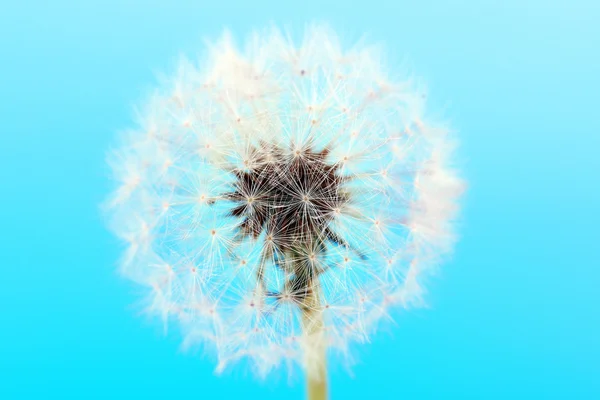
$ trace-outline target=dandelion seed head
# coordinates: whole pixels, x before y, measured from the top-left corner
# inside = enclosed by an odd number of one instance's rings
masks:
[[[110,226],[127,245],[120,267],[125,275],[148,287],[148,310],[170,323],[179,323],[187,346],[199,342],[214,349],[220,370],[247,358],[261,376],[280,366],[308,365],[312,363],[301,321],[305,299],[316,284],[321,295],[316,307],[323,316],[322,340],[331,352],[347,358],[351,342],[365,342],[381,322],[389,318],[389,308],[419,304],[424,290],[421,281],[451,250],[454,240],[453,225],[463,184],[451,166],[454,143],[446,126],[431,121],[425,113],[423,93],[408,82],[394,82],[387,77],[374,50],[362,47],[343,49],[329,29],[313,26],[298,46],[276,31],[252,37],[244,51],[235,48],[229,35],[211,46],[204,62],[196,64],[183,60],[174,76],[160,87],[141,112],[138,129],[127,133],[109,159],[118,185],[107,202],[111,217]]]

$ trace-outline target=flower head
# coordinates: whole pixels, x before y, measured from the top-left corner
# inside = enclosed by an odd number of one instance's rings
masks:
[[[319,27],[309,30],[299,47],[277,32],[251,38],[245,51],[238,51],[227,37],[212,47],[205,63],[198,65],[182,60],[178,73],[155,93],[142,113],[139,127],[126,135],[110,161],[120,185],[109,200],[113,229],[129,245],[122,260],[122,272],[148,287],[149,310],[180,324],[188,342],[214,343],[220,367],[248,357],[262,375],[283,362],[311,362],[302,320],[319,314],[319,339],[329,348],[345,355],[351,342],[365,340],[390,308],[418,302],[422,294],[421,277],[450,250],[454,239],[451,227],[462,185],[448,164],[453,146],[446,127],[428,121],[424,112],[425,96],[408,82],[392,82],[387,78],[373,50],[366,48],[342,49],[331,32]]]

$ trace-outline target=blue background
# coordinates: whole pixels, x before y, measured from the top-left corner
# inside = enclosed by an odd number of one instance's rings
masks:
[[[260,382],[244,371],[214,377],[212,360],[180,351],[177,331],[164,336],[160,324],[140,317],[132,306],[139,297],[135,287],[117,276],[115,264],[121,246],[105,229],[98,207],[111,186],[104,156],[117,130],[131,125],[131,108],[155,82],[155,71],[170,71],[179,52],[195,52],[204,36],[217,37],[226,25],[239,37],[270,22],[289,25],[297,31],[314,19],[327,21],[347,39],[354,39],[364,32],[386,44],[391,65],[408,57],[414,70],[428,81],[434,107],[452,120],[462,139],[461,155],[469,185],[455,257],[429,285],[430,308],[397,313],[397,326],[391,326],[358,350],[360,363],[349,374],[339,367],[331,373],[333,399],[600,399],[600,267],[599,256],[600,156],[600,50],[599,2],[556,0],[405,1],[327,2],[304,0],[285,5],[278,1],[71,1],[5,2],[0,8],[0,340],[0,399],[221,398],[301,399],[304,395],[303,377]]]

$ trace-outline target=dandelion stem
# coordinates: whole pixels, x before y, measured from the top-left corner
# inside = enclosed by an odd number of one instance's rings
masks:
[[[310,280],[302,306],[302,326],[307,339],[306,353],[305,357],[307,380],[307,396],[308,400],[327,400],[327,394],[326,346],[323,333],[323,317],[320,302],[319,293],[318,278]]]

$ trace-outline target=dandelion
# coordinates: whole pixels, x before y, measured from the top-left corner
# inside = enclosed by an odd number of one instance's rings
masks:
[[[215,350],[218,372],[245,358],[262,377],[277,367],[302,368],[307,372],[310,399],[326,398],[326,359],[348,359],[351,343],[366,341],[381,321],[390,318],[389,309],[420,304],[423,292],[422,279],[451,249],[454,240],[452,225],[462,184],[450,167],[453,144],[447,128],[426,119],[424,94],[414,84],[389,80],[374,49],[362,47],[343,49],[329,29],[312,27],[299,47],[277,31],[251,37],[244,51],[236,49],[228,35],[211,47],[204,62],[181,61],[176,74],[165,82],[140,113],[139,127],[128,133],[109,159],[119,185],[108,201],[112,227],[128,246],[121,262],[122,273],[147,287],[147,309],[169,322],[179,322],[187,345],[201,343]]]

